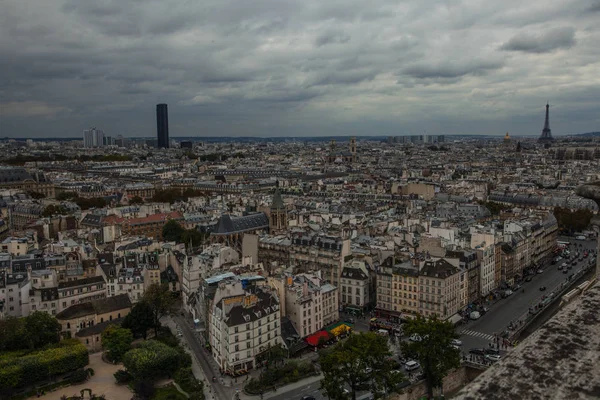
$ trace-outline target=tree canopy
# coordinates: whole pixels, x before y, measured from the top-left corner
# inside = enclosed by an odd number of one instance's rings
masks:
[[[132,333],[135,337],[142,337],[146,340],[148,328],[149,329],[154,327],[154,316],[153,311],[149,304],[145,301],[140,301],[134,305],[130,313],[123,319],[122,327],[125,328],[130,329]]]
[[[440,320],[436,317],[427,319],[419,315],[415,319],[408,321],[404,327],[404,333],[409,336],[415,334],[420,336],[423,340],[416,342],[403,342],[401,346],[403,354],[407,357],[419,360],[426,380],[429,398],[433,398],[433,388],[442,387],[443,379],[449,371],[460,366],[460,352],[452,346],[451,341],[459,336],[454,331],[453,325],[449,322]]]
[[[206,238],[206,234],[200,232],[196,229],[192,228],[187,230],[182,227],[176,220],[169,220],[163,227],[162,234],[164,240],[169,241],[173,241],[177,243],[184,243],[188,248],[191,243],[192,247],[200,246]]]
[[[8,350],[35,349],[59,342],[61,327],[56,318],[45,312],[36,311],[23,318],[8,317],[4,319],[0,320],[0,351]]]
[[[129,203],[132,204],[143,204],[144,202],[144,201],[141,197],[136,195],[137,196],[133,196]]]
[[[558,225],[560,229],[565,231],[574,232],[580,231],[586,229],[589,225],[590,221],[593,216],[593,211],[586,209],[580,209],[573,211],[567,208],[555,207],[554,211],[554,215],[557,220]]]
[[[155,331],[155,334],[158,335],[158,330],[160,327],[160,319],[164,316],[168,315],[172,310],[174,305],[175,299],[170,291],[169,292],[168,284],[152,284],[145,290],[143,297],[143,301],[147,303],[152,313],[152,325]]]
[[[133,337],[131,330],[113,325],[109,325],[102,333],[102,346],[107,352],[108,358],[113,361],[121,361],[126,352],[130,350]]]
[[[185,230],[179,223],[178,221],[171,219],[163,226],[162,231],[162,236],[165,241],[170,241],[181,242],[181,238]]]
[[[398,372],[392,372],[397,363],[390,359],[391,353],[388,346],[387,338],[368,331],[368,333],[353,334],[347,339],[328,349],[322,350],[318,357],[324,377],[321,381],[321,387],[329,398],[333,400],[341,400],[347,398],[343,391],[347,385],[353,400],[356,400],[356,393],[361,390],[369,390],[376,392],[384,389],[388,392],[394,389],[403,378],[402,374]]]

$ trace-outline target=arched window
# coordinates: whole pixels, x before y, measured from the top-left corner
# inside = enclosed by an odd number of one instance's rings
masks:
[[[101,323],[105,322],[103,320],[103,316],[101,319]]]
[[[118,318],[121,318],[121,314],[119,312],[118,314]]]
[[[66,325],[66,328],[69,329],[70,329],[70,325],[69,321]]]

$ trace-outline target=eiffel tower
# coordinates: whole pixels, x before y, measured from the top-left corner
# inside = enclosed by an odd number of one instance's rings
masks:
[[[542,133],[538,141],[540,143],[550,143],[554,142],[554,138],[552,137],[551,130],[549,124],[549,105],[547,102],[546,107],[545,122],[544,127],[542,131]]]

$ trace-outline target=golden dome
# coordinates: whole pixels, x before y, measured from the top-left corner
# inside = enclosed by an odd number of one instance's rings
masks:
[[[504,138],[504,141],[510,141],[511,139],[511,138],[508,132],[507,132]]]

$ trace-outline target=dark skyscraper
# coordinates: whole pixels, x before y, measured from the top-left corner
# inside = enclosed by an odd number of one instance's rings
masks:
[[[156,107],[157,129],[158,148],[169,148],[169,140],[168,117],[168,111],[167,104],[158,104]]]
[[[549,143],[554,141],[553,136],[552,138],[551,130],[549,126],[549,104],[546,105],[545,122],[544,127],[542,131],[542,133],[539,139],[540,144],[541,143]]]

